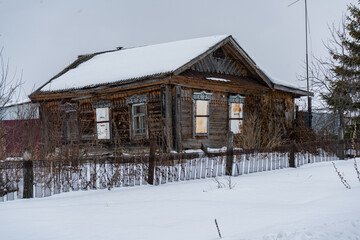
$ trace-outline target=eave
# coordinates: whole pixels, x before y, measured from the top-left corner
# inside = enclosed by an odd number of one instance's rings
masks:
[[[314,96],[314,93],[303,90],[296,88],[294,88],[278,84],[274,84],[274,89],[277,90],[287,92],[293,93],[294,94],[298,96],[296,97],[309,96]]]

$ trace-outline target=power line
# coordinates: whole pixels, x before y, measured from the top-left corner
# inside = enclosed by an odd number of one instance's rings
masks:
[[[292,3],[287,6],[289,7],[300,1],[301,0],[297,0]]]

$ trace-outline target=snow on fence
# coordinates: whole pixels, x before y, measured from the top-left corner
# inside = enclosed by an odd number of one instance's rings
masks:
[[[143,185],[148,184],[149,178],[149,160],[148,156],[140,156],[129,159],[125,158],[100,160],[98,159],[82,161],[34,161],[33,168],[34,175],[33,188],[33,196],[36,198],[41,198],[64,192],[93,189],[101,189],[117,187],[125,187]],[[156,156],[156,161],[153,173],[153,184],[158,185],[170,182],[175,182],[209,178],[213,178],[225,175],[227,155],[223,153],[203,155],[194,154],[162,155]],[[232,176],[275,170],[289,167],[290,152],[253,152],[246,153],[242,152],[234,153],[233,157],[232,172]],[[24,180],[23,162],[0,162],[0,189],[3,193],[0,198],[0,202],[19,199],[23,198],[23,178]],[[326,152],[319,148],[316,153],[304,152],[297,152],[294,157],[296,167],[311,163],[338,160],[337,156],[333,153]]]

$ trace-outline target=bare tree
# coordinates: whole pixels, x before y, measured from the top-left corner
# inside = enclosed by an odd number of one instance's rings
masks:
[[[1,109],[5,106],[9,104],[15,95],[17,90],[19,89],[22,84],[22,75],[21,73],[19,77],[16,69],[11,74],[9,60],[5,60],[3,55],[4,49],[5,48],[1,48],[0,53],[0,107]],[[0,119],[4,118],[2,117],[4,116],[0,115]]]
[[[332,37],[324,44],[329,53],[329,56],[325,58],[316,58],[311,68],[311,72],[314,90],[320,93],[320,96],[323,101],[324,108],[338,116],[339,120],[338,139],[343,141],[345,132],[346,119],[355,119],[359,113],[358,108],[358,103],[360,102],[359,85],[359,80],[355,77],[347,72],[346,69],[352,67],[345,61],[340,61],[339,56],[351,55],[348,50],[349,34],[347,28],[347,19],[344,17],[338,26],[332,24],[329,28]]]
[[[0,53],[0,145],[5,147],[4,140],[5,136],[8,134],[8,130],[6,129],[3,121],[6,113],[6,109],[5,107],[9,105],[13,101],[16,96],[17,90],[19,90],[22,84],[22,74],[18,75],[17,70],[11,71],[10,67],[9,60],[5,60],[3,53],[5,48],[1,48]],[[0,151],[2,150],[4,149],[0,149]]]

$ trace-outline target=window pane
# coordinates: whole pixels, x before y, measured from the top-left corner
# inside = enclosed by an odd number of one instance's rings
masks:
[[[241,133],[242,129],[242,120],[230,120],[230,130],[235,134]]]
[[[230,117],[233,118],[243,118],[243,113],[242,108],[243,110],[243,104],[241,103],[231,103],[231,112]]]
[[[134,110],[134,115],[143,114],[145,114],[145,108],[144,104],[140,105],[137,105],[133,106]]]
[[[208,115],[209,111],[208,110],[209,105],[209,101],[200,100],[196,100],[196,115]]]
[[[143,115],[139,116],[134,117],[134,131],[136,135],[141,134],[139,135],[144,135],[146,133],[145,120],[145,116]]]
[[[109,123],[98,123],[97,126],[97,133],[98,139],[110,139],[110,130]]]
[[[109,121],[109,108],[96,108],[96,120],[97,122],[104,121]]]
[[[195,120],[195,133],[198,134],[206,134],[208,131],[208,117],[196,117]]]

